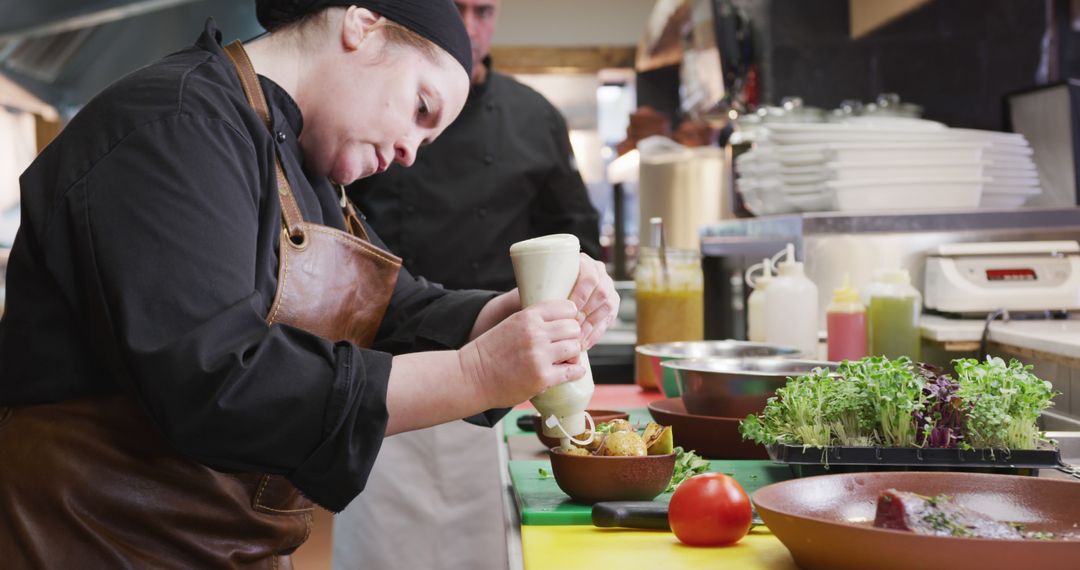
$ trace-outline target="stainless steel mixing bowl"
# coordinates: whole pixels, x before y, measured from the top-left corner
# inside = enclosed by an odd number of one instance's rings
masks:
[[[676,397],[681,395],[673,370],[660,367],[662,362],[676,360],[710,358],[780,357],[787,358],[797,357],[800,353],[797,348],[753,342],[730,340],[718,340],[716,341],[696,341],[657,343],[638,346],[635,350],[646,361],[654,377],[659,380],[658,384],[667,397]]]
[[[839,363],[832,362],[778,358],[751,358],[673,360],[662,363],[662,367],[674,372],[687,411],[692,414],[720,417],[737,418],[762,412],[768,398],[774,395],[776,389],[785,385],[789,377],[798,376],[822,367],[835,370]]]

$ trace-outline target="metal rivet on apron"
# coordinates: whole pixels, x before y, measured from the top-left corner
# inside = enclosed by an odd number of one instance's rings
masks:
[[[277,143],[278,142],[283,144],[286,140],[286,136],[284,132],[280,131],[279,130],[276,134]]]

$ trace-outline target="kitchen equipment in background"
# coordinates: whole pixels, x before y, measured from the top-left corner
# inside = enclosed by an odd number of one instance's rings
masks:
[[[927,253],[925,277],[926,308],[946,313],[985,315],[1000,309],[1011,311],[1066,311],[1080,309],[1080,243],[1073,241],[1033,241],[1027,242],[955,243],[938,245]]]
[[[681,397],[676,397],[650,402],[647,409],[658,424],[671,426],[674,444],[686,450],[692,450],[705,459],[768,459],[766,448],[750,440],[744,440],[739,431],[739,425],[743,418],[728,418],[689,414]]]
[[[831,361],[856,360],[867,355],[867,327],[865,306],[859,302],[858,289],[851,288],[849,274],[845,273],[843,285],[833,291],[833,299],[826,310],[827,332],[827,358]]]
[[[523,307],[528,307],[543,301],[568,299],[578,276],[580,261],[580,244],[578,238],[570,234],[554,234],[513,243],[509,251]],[[570,438],[586,432],[587,422],[591,423],[591,419],[585,410],[595,389],[587,352],[582,350],[578,360],[585,370],[585,375],[578,379],[551,387],[530,400],[543,418],[543,434],[550,437],[563,438],[565,447],[569,447]],[[591,439],[591,432],[586,442]]]
[[[912,286],[909,271],[902,269],[892,269],[879,272],[872,283],[864,291],[867,309],[867,336],[868,354],[874,356],[884,356],[890,359],[906,357],[914,361],[920,360],[921,331],[918,323],[922,312],[921,293]]]
[[[777,276],[770,282],[764,298],[766,341],[772,344],[793,346],[799,349],[805,358],[815,359],[818,354],[818,290],[814,282],[807,278],[804,272],[804,263],[795,261],[794,244],[788,243],[786,247],[786,259],[777,265]]]
[[[786,385],[789,377],[801,375],[819,368],[835,370],[837,363],[824,361],[777,358],[749,358],[676,360],[664,362],[660,365],[675,371],[676,378],[688,413],[709,416],[731,418],[743,418],[750,414],[760,414],[764,408],[766,401],[775,394],[775,390]]]
[[[661,386],[664,394],[669,397],[681,396],[676,379],[674,370],[661,367],[661,363],[666,361],[713,358],[777,357],[790,358],[799,356],[799,350],[793,347],[780,346],[761,343],[732,340],[721,340],[717,341],[671,342],[641,345],[636,348],[636,353],[644,364],[650,369],[652,377],[662,379]]]
[[[765,257],[760,265],[756,264],[748,269],[744,277],[746,283],[753,291],[750,295],[747,302],[747,337],[752,342],[766,342],[767,338],[766,329],[765,298],[765,292],[772,279],[772,263],[771,258]],[[756,279],[752,278],[756,268],[760,268],[762,272]]]
[[[790,551],[799,567],[807,570],[860,569],[896,570],[912,568],[979,568],[983,570],[1013,570],[1019,568],[1072,568],[1080,557],[1080,540],[1022,540],[976,539],[929,535],[877,528],[871,525],[880,493],[888,488],[930,496],[947,495],[958,504],[1005,522],[1023,523],[1028,530],[1071,534],[1076,532],[1076,505],[1080,503],[1080,485],[1072,482],[1033,477],[964,473],[885,472],[840,474],[792,480],[766,486],[753,493],[752,500],[765,523]]]
[[[634,323],[636,312],[636,284],[632,281],[614,281],[614,286],[620,301],[617,318],[624,323]]]
[[[637,343],[641,345],[662,342],[703,340],[704,331],[703,282],[698,249],[679,249],[663,247],[663,229],[654,241],[657,247],[641,248],[635,275],[636,321]],[[646,357],[639,353],[635,354],[635,382],[644,388],[655,390],[661,388],[661,377],[655,374]]]
[[[890,268],[907,269],[918,288],[923,286],[927,254],[937,246],[948,243],[1016,241],[1020,235],[1026,240],[1076,240],[1080,232],[1080,209],[1025,209],[1007,212],[979,210],[953,213],[889,214],[814,213],[720,221],[704,229],[702,243],[705,295],[706,339],[746,339],[746,297],[749,292],[741,286],[746,269],[791,242],[795,243],[797,252],[806,252],[806,274],[819,288],[819,330],[826,329],[825,309],[830,301],[833,289],[840,286],[843,274],[850,273],[852,287],[863,289],[878,271]]]
[[[831,208],[839,211],[860,212],[937,209],[948,210],[958,210],[973,209],[979,206],[983,185],[990,179],[978,178],[963,178],[952,180],[918,178],[903,180],[883,178],[874,180],[832,180],[825,183],[824,190],[826,196],[831,192],[833,199]],[[816,207],[824,203],[808,201],[807,194],[793,197],[788,195],[789,202],[800,209]]]
[[[1060,84],[1040,87],[1007,96],[1009,119],[1012,130],[1025,136],[1035,151],[1034,155],[1043,194],[1031,199],[1030,204],[1037,207],[1066,206],[1076,206],[1080,197],[1080,80],[1070,79]]]
[[[684,147],[664,137],[650,137],[638,142],[640,157],[638,191],[639,215],[639,236],[649,236],[649,218],[663,217],[667,228],[666,241],[671,247],[696,250],[699,246],[700,226],[731,216],[732,209],[724,182],[724,150],[716,147]]]
[[[922,115],[923,107],[914,103],[901,101],[900,95],[894,93],[883,93],[878,95],[875,101],[863,106],[857,114],[863,116],[888,117],[913,118],[920,118]],[[843,108],[843,102],[840,107]]]
[[[773,123],[759,130],[754,148],[735,159],[736,188],[752,212],[761,215],[801,211],[934,210],[984,208],[1017,208],[1041,191],[1030,146],[1021,134],[948,128],[941,123],[903,117],[874,115],[848,117],[839,122],[815,124]]]

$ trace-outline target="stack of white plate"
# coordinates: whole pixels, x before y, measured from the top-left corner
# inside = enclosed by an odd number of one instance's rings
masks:
[[[1021,134],[949,128],[940,123],[915,119],[855,119],[842,123],[768,125],[753,149],[736,158],[737,187],[749,209],[758,215],[803,211],[837,210],[842,211],[895,210],[918,211],[977,208],[1016,208],[1041,191],[1030,145]]]

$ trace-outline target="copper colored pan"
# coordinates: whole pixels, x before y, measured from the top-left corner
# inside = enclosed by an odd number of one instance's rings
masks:
[[[766,448],[751,441],[744,441],[737,429],[742,418],[727,418],[695,415],[687,413],[682,397],[653,401],[648,406],[650,414],[659,424],[672,427],[674,444],[686,450],[692,450],[703,457],[710,459],[769,459]]]
[[[831,475],[792,480],[765,486],[754,493],[752,499],[765,524],[789,549],[797,564],[805,570],[826,569],[842,570],[935,568],[958,570],[970,568],[1019,570],[1080,567],[1080,483],[1020,476],[934,472],[881,472]],[[928,536],[902,531],[878,529],[872,526],[879,492],[891,488],[931,496],[947,494],[957,503],[1002,521],[1023,523],[1027,530],[1055,532],[1065,540],[998,540]]]

